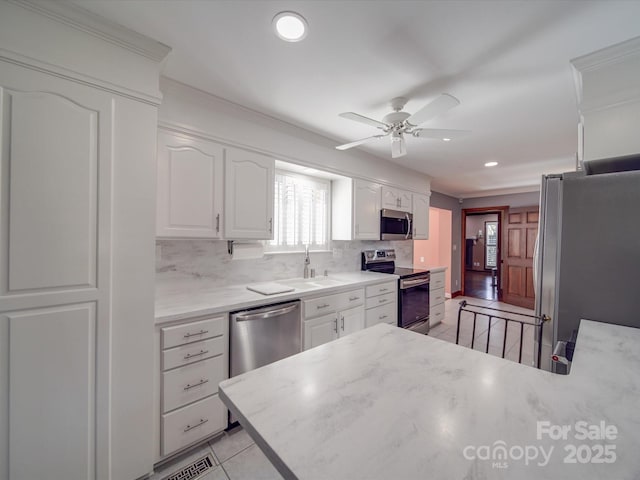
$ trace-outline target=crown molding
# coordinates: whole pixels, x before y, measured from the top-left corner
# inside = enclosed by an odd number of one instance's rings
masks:
[[[618,62],[626,57],[640,55],[640,37],[636,37],[631,39],[573,59],[569,62],[580,72],[584,72],[600,68],[608,64]]]
[[[156,62],[162,62],[172,49],[170,47],[118,24],[67,1],[35,0],[7,0],[10,2],[24,8],[45,16],[53,20],[96,37],[147,58]]]

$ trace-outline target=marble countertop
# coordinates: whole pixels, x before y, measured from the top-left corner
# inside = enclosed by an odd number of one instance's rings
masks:
[[[220,396],[285,478],[346,480],[483,479],[635,479],[640,471],[640,330],[582,320],[570,376],[556,375],[392,326],[378,325],[220,383]],[[584,429],[600,439],[581,439]]]
[[[291,300],[333,293],[381,282],[397,280],[398,276],[394,275],[371,272],[358,271],[354,272],[337,273],[327,278],[340,282],[336,285],[316,286],[312,288],[296,289],[290,292],[272,295],[263,295],[246,289],[246,285],[237,285],[225,287],[214,286],[204,279],[173,279],[156,282],[155,319],[155,324],[162,324],[194,317],[232,311]],[[318,284],[322,282],[323,277],[316,277]]]

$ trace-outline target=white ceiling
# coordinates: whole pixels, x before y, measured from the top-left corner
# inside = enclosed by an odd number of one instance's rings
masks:
[[[226,99],[286,121],[344,143],[379,133],[377,129],[338,117],[339,112],[352,111],[380,120],[390,110],[388,103],[396,95],[409,98],[405,109],[412,113],[444,91],[458,97],[461,105],[422,126],[473,130],[470,136],[452,142],[407,138],[408,155],[393,161],[432,176],[432,189],[460,197],[537,189],[541,175],[573,169],[577,140],[577,106],[570,59],[640,35],[640,1],[533,0],[467,1],[357,1],[127,0],[74,0],[77,4],[173,47],[163,74]],[[285,43],[272,34],[271,19],[282,10],[293,10],[303,15],[309,23],[309,34],[302,43]],[[391,162],[388,139],[380,139],[359,148]],[[484,162],[498,160],[499,167],[485,169]]]

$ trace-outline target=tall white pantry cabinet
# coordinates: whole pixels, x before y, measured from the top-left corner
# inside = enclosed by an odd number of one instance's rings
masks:
[[[79,8],[55,2],[0,1],[0,480],[77,479],[133,479],[148,474],[153,469],[153,341],[155,169],[159,69],[169,47],[107,23]]]

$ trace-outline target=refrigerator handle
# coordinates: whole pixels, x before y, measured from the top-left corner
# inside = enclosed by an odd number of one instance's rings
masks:
[[[534,245],[533,262],[533,280],[534,294],[536,299],[540,293],[539,290],[538,278],[539,272],[539,247],[541,231],[541,226],[539,225],[538,231],[536,237]]]

